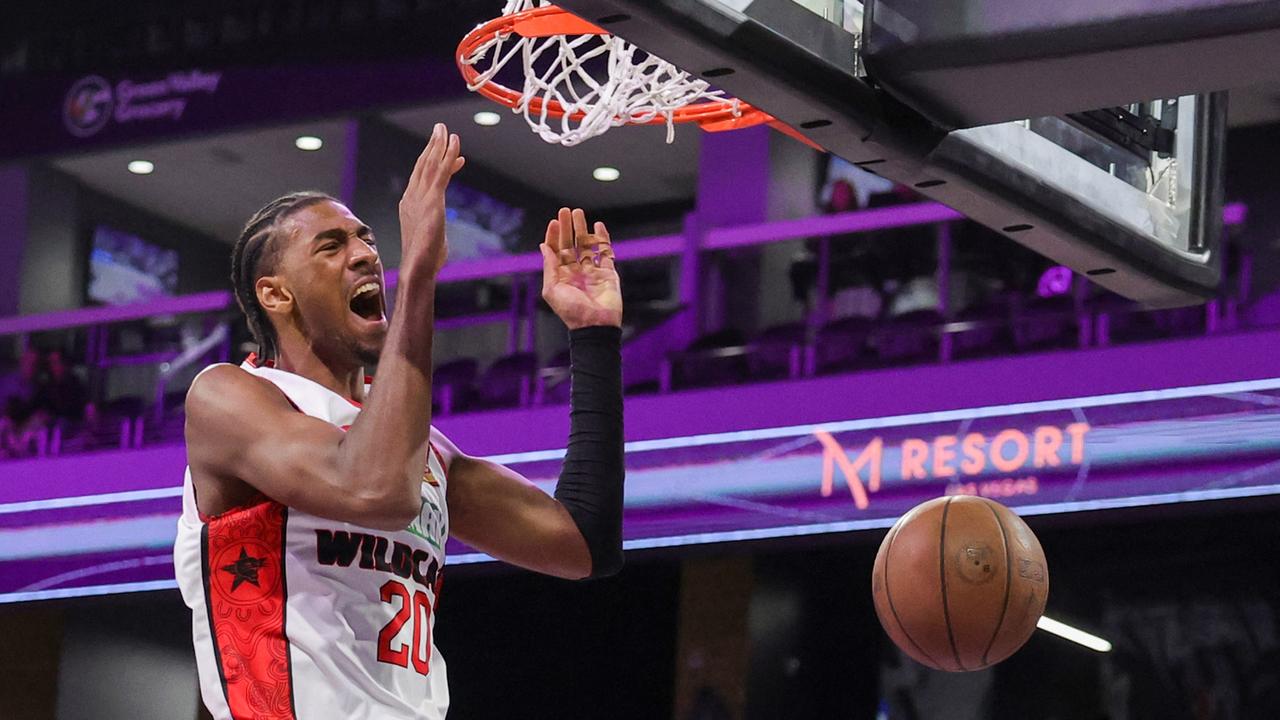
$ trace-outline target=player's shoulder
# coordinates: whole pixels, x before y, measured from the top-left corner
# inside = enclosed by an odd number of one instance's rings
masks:
[[[186,398],[186,412],[189,417],[225,409],[243,410],[247,407],[258,407],[276,405],[287,402],[278,390],[274,390],[269,380],[259,377],[239,366],[227,363],[219,363],[207,367],[198,374],[189,387]]]

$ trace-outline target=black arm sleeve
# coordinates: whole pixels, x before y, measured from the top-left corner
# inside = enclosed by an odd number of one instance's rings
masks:
[[[566,507],[586,541],[592,560],[591,578],[616,574],[623,565],[622,538],[623,489],[625,472],[623,458],[623,416],[621,368],[621,330],[615,327],[598,326],[570,330],[571,380],[570,435],[562,471],[555,489],[554,497]]]

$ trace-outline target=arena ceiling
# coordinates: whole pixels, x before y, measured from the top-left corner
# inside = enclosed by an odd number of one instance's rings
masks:
[[[7,4],[0,19],[0,80],[93,69],[190,66],[213,60],[233,66],[279,65],[333,58],[334,51],[355,60],[415,55],[449,56],[457,39],[479,20],[500,10],[500,0],[245,0],[231,1],[146,0],[125,4],[103,0],[50,0],[40,4]],[[293,189],[314,188],[339,194],[346,151],[345,121],[337,118],[280,127],[256,129],[52,159],[51,164],[97,190],[222,239],[233,239],[244,219],[266,199]],[[459,81],[457,96],[434,104],[377,113],[377,118],[419,137],[438,119],[462,134],[469,159],[486,172],[556,202],[602,209],[691,201],[696,191],[699,132],[684,128],[671,146],[664,143],[662,128],[621,128],[572,149],[549,145],[534,136],[520,118],[504,112],[499,126],[481,128],[471,120],[475,112],[495,107],[467,94]],[[1233,90],[1230,103],[1233,126],[1280,122],[1279,86]],[[294,139],[302,134],[322,137],[325,147],[314,153],[294,149]],[[604,184],[592,178],[592,171],[603,165],[621,170],[620,180]],[[129,174],[127,164],[138,158],[155,163],[155,173],[144,176]]]
[[[340,196],[347,145],[345,120],[337,119],[237,132],[54,159],[52,165],[98,191],[152,211],[230,243],[236,237],[246,218],[272,197],[297,189],[316,189]],[[471,171],[464,170],[458,180],[464,184],[482,170],[502,177],[508,187],[523,188],[555,202],[600,210],[687,201],[695,195],[700,132],[686,127],[677,132],[675,142],[668,145],[662,128],[628,128],[614,131],[578,147],[568,148],[547,144],[531,132],[520,117],[504,112],[498,126],[481,127],[472,120],[475,113],[496,108],[486,100],[465,96],[453,101],[381,114],[383,120],[415,137],[425,137],[434,122],[443,121],[462,136]],[[306,135],[320,137],[325,145],[318,151],[307,152],[296,149],[295,138]],[[617,181],[605,183],[592,178],[595,167],[612,166],[622,173]],[[154,172],[146,176],[129,173],[128,164],[136,159],[154,163]],[[484,183],[472,178],[469,183],[484,191]]]

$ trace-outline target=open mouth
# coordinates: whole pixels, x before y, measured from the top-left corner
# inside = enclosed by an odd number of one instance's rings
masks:
[[[367,321],[380,321],[384,315],[383,297],[381,287],[378,283],[370,281],[359,286],[349,303],[350,310],[358,316]]]

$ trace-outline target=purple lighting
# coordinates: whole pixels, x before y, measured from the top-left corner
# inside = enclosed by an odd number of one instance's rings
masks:
[[[944,494],[975,494],[993,497],[1028,513],[1052,513],[1269,495],[1280,491],[1280,378],[1262,378],[1188,387],[1177,386],[1004,404],[951,404],[930,395],[930,408],[914,414],[859,415],[856,404],[820,408],[839,414],[826,420],[785,426],[774,412],[771,425],[757,425],[746,417],[718,433],[672,437],[668,412],[663,436],[628,442],[626,547],[634,549],[882,528],[919,501]],[[9,468],[39,472],[47,483],[10,483],[0,510],[0,603],[171,587],[171,569],[165,561],[180,504],[175,491],[184,457],[181,446],[129,452],[131,473],[100,473],[86,469],[123,458],[123,453],[16,463]],[[548,491],[555,481],[559,450],[500,457]],[[450,543],[451,563],[482,562],[487,558],[458,543]],[[788,395],[815,398],[802,390],[808,383],[785,383]],[[832,452],[851,461],[834,467],[826,460]],[[965,442],[965,452],[939,453]],[[867,396],[852,389],[839,397]],[[892,405],[908,408],[901,397]]]
[[[1226,204],[1223,209],[1223,225],[1230,226],[1240,225],[1246,222],[1248,214],[1248,207],[1245,203],[1239,202]]]
[[[1044,298],[1054,297],[1067,294],[1071,290],[1073,272],[1065,266],[1055,266],[1046,270],[1039,279],[1037,286],[1037,296]]]

